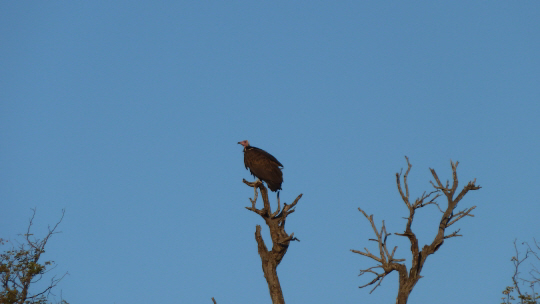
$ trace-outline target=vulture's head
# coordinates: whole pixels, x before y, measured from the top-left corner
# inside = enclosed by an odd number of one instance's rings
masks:
[[[244,140],[237,143],[240,144],[244,147],[244,148],[248,146],[249,146],[249,142],[248,140]]]

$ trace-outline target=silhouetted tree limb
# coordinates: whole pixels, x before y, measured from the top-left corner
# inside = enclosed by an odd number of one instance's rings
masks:
[[[514,240],[515,256],[513,256],[511,260],[514,266],[514,272],[511,278],[512,280],[512,285],[507,287],[503,292],[504,296],[502,299],[504,304],[510,304],[516,299],[512,294],[513,292],[517,292],[517,297],[522,304],[536,304],[538,299],[540,299],[539,293],[535,291],[535,287],[540,287],[540,281],[538,267],[532,262],[530,263],[528,271],[529,276],[525,278],[521,275],[524,266],[527,271],[527,266],[522,265],[528,258],[536,258],[536,262],[540,261],[539,251],[540,253],[540,244],[533,238],[534,246],[531,246],[528,242],[524,242],[521,244],[526,246],[525,254],[521,258],[516,239]],[[521,286],[525,285],[531,289],[530,293],[522,291]]]
[[[62,221],[66,210],[62,210],[62,214],[60,220],[52,227],[48,226],[48,232],[43,239],[36,238],[31,231],[36,210],[32,209],[33,213],[29,221],[27,232],[23,235],[25,242],[17,247],[0,254],[0,282],[2,289],[0,292],[0,303],[47,303],[48,296],[52,293],[52,289],[68,274],[66,273],[60,277],[54,276],[51,278],[50,283],[39,292],[31,294],[30,289],[33,284],[41,280],[44,275],[56,267],[53,261],[39,262],[41,254],[45,252],[45,247],[50,237],[55,234],[59,233],[57,230],[58,226]],[[63,299],[60,303],[67,303]],[[2,240],[2,245],[6,240]]]
[[[394,256],[397,246],[390,253],[387,247],[386,241],[389,234],[383,220],[380,232],[376,227],[372,214],[368,216],[366,212],[359,208],[360,212],[368,219],[377,238],[371,241],[378,242],[379,252],[375,255],[366,248],[362,251],[352,250],[354,252],[370,258],[376,261],[379,265],[361,270],[360,275],[368,273],[375,274],[375,278],[360,288],[376,284],[370,293],[374,291],[381,283],[384,278],[394,270],[399,273],[399,286],[397,304],[405,304],[413,288],[421,277],[420,273],[428,256],[436,252],[447,238],[459,236],[459,229],[449,234],[445,234],[447,228],[466,216],[474,216],[470,213],[476,206],[462,210],[456,213],[454,211],[461,200],[469,191],[481,189],[475,184],[476,180],[470,182],[460,191],[458,195],[454,198],[458,185],[457,169],[458,163],[451,162],[453,180],[451,186],[448,180],[444,186],[433,168],[429,168],[436,183],[430,182],[434,188],[430,193],[425,192],[412,203],[410,196],[407,177],[412,167],[407,157],[405,157],[408,166],[404,176],[401,172],[396,174],[396,184],[400,195],[409,212],[404,232],[394,234],[407,237],[411,245],[412,264],[408,271],[403,259],[395,259]],[[442,214],[438,229],[437,234],[431,243],[423,246],[421,250],[416,236],[411,227],[417,210],[428,205],[435,205]],[[447,208],[442,208],[435,200],[442,196],[447,198]],[[373,269],[380,269],[379,273]]]
[[[525,281],[531,284],[539,284],[540,286],[540,273],[539,269],[534,265],[536,264],[532,264],[532,268],[530,272],[528,273],[530,274],[532,279],[529,281]],[[540,244],[535,240],[537,239],[533,239],[534,243],[534,248],[528,243],[526,243],[528,248],[529,249],[527,249],[530,254],[535,257],[537,261],[540,261]]]
[[[251,206],[245,208],[256,213],[262,217],[269,228],[272,241],[272,248],[269,252],[261,235],[261,229],[260,225],[256,225],[255,237],[257,244],[258,250],[262,263],[263,272],[268,284],[270,294],[273,304],[285,304],[283,294],[277,274],[277,267],[283,258],[288,248],[291,241],[300,241],[294,235],[294,233],[288,234],[285,230],[286,217],[295,211],[295,207],[302,195],[301,193],[290,205],[284,203],[283,208],[280,207],[279,193],[277,197],[277,208],[273,213],[271,210],[267,189],[261,181],[249,182],[244,179],[243,182],[247,185],[254,188],[254,199],[250,198]],[[263,200],[263,209],[256,209],[258,193],[257,188],[260,192]]]

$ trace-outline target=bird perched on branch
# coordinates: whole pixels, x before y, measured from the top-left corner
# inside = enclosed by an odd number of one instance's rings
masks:
[[[249,169],[252,175],[259,179],[267,184],[269,189],[274,192],[281,190],[281,185],[283,181],[283,175],[280,167],[284,166],[273,156],[264,150],[251,146],[248,140],[245,140],[237,143],[244,147],[243,151],[244,153],[244,162],[246,169]]]

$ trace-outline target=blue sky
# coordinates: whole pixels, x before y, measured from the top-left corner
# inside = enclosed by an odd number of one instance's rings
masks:
[[[403,156],[408,155],[413,166],[410,176],[411,197],[430,189],[430,166],[444,179],[450,178],[450,160],[461,161],[458,170],[461,185],[475,178],[482,189],[468,194],[461,204],[462,208],[477,205],[473,218],[464,218],[458,225],[464,237],[449,239],[428,261],[408,303],[467,303],[497,303],[510,280],[514,238],[529,240],[540,237],[538,183],[540,163],[540,1],[367,2],[355,1],[299,1],[289,2],[219,1],[113,1],[72,2],[58,1],[4,1],[0,3],[0,204],[3,216],[0,237],[14,239],[25,230],[32,208],[37,208],[35,231],[39,235],[67,209],[60,234],[51,239],[46,255],[60,264],[55,271],[71,273],[59,286],[69,303],[210,303],[213,296],[221,303],[271,303],[254,240],[255,225],[264,222],[246,208],[253,190],[240,181],[252,178],[243,166],[242,147],[236,143],[245,139],[273,154],[285,166],[282,201],[291,203],[298,194],[304,194],[286,227],[302,241],[293,243],[278,270],[287,303],[393,303],[397,293],[397,274],[388,277],[374,293],[357,288],[371,278],[357,276],[360,269],[375,265],[370,260],[349,251],[371,246],[372,230],[357,208],[374,215],[378,225],[384,219],[390,232],[403,232],[407,211],[395,187],[395,173],[407,165]],[[424,245],[436,232],[438,212],[433,208],[418,213],[413,227]],[[409,260],[407,241],[394,235],[389,242],[399,247],[396,256]]]

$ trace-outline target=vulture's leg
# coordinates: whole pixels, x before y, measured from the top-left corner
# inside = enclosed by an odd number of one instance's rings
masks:
[[[275,213],[277,216],[277,214],[280,210],[281,206],[280,208],[280,200],[279,196],[280,192],[278,189],[277,194],[277,208]]]

